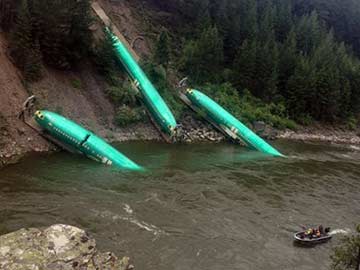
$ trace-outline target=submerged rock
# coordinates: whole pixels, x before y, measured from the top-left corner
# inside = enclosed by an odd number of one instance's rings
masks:
[[[124,270],[129,269],[129,258],[125,257],[120,260],[111,253],[99,253],[96,248],[96,241],[84,231],[78,228],[72,226],[57,224],[42,230],[34,228],[20,230],[15,232],[0,236],[0,269],[5,270],[59,270],[76,269],[93,270],[97,269],[108,270]]]

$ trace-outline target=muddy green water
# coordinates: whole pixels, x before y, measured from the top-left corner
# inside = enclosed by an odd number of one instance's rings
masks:
[[[121,151],[148,169],[146,173],[127,173],[116,171],[84,158],[62,153],[27,157],[18,164],[0,170],[0,232],[3,233],[30,226],[46,226],[56,223],[72,224],[86,229],[96,237],[99,249],[112,251],[121,256],[126,255],[131,257],[137,269],[185,269],[217,270],[222,269],[329,269],[331,249],[339,242],[340,234],[335,235],[331,242],[314,248],[303,248],[293,245],[292,236],[302,225],[324,224],[342,230],[352,229],[356,223],[360,223],[360,148],[350,146],[309,144],[280,141],[274,144],[290,157],[285,159],[270,158],[230,144],[170,145],[158,143],[129,143],[117,145]]]

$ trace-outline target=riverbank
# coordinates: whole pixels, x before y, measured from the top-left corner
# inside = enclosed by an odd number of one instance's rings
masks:
[[[253,130],[265,139],[270,141],[280,139],[309,142],[318,142],[342,144],[356,145],[360,145],[360,131],[352,131],[337,127],[324,126],[319,124],[307,127],[300,126],[296,131],[290,130],[279,131],[261,123],[257,123],[252,126]],[[37,147],[29,147],[26,142],[30,143],[36,140],[36,136],[32,133],[26,136],[25,145],[23,141],[19,142],[7,139],[8,131],[3,131],[0,135],[0,141],[7,141],[0,150],[0,167],[17,162],[24,156],[33,152],[53,152],[59,149],[50,144],[41,144]],[[148,123],[140,123],[123,129],[117,128],[113,129],[102,129],[96,132],[110,142],[145,141],[160,141],[161,137],[157,131]],[[182,139],[182,143],[193,143],[206,142],[215,143],[227,140],[222,134],[213,128],[207,123],[197,120],[189,115],[183,118],[183,130],[185,135]],[[17,132],[25,133],[25,128]]]
[[[347,130],[343,128],[339,127],[333,127],[321,125],[315,125],[307,127],[299,127],[298,130],[294,131],[291,130],[279,131],[276,136],[277,139],[284,139],[300,141],[324,142],[329,143],[343,144],[356,145],[360,145],[360,130],[355,131]]]
[[[107,269],[126,270],[135,268],[129,262],[129,257],[119,259],[111,252],[102,253],[97,250],[95,239],[90,236],[84,231],[76,227],[58,224],[44,229],[31,228],[27,229],[23,229],[1,236],[0,237],[0,268],[4,270],[52,269]]]

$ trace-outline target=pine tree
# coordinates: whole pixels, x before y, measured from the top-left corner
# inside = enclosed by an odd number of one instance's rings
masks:
[[[54,1],[42,0],[37,0],[33,2],[33,9],[32,14],[34,18],[36,30],[39,40],[44,59],[47,63],[58,68],[67,69],[74,65],[82,58],[88,55],[92,44],[92,34],[89,28],[93,20],[91,14],[90,0],[79,0],[75,1],[71,0]],[[57,11],[55,12],[48,12],[50,11]]]
[[[272,4],[273,3],[269,0],[268,0],[263,3],[264,7],[262,7],[262,11],[260,14],[259,32],[257,37],[260,42],[265,43],[269,41],[271,39],[275,39],[274,35],[275,33],[275,9]]]
[[[247,89],[251,91],[255,91],[256,85],[256,61],[257,45],[256,41],[245,40],[240,48],[239,48],[237,56],[235,60],[233,70],[234,68],[234,75],[233,82],[239,91],[240,90]]]
[[[224,59],[226,64],[232,64],[236,55],[236,52],[241,42],[241,15],[238,14],[242,12],[239,1],[233,1],[225,0],[219,2],[215,16],[216,25],[219,31],[219,35],[223,38],[224,48]]]
[[[278,67],[279,55],[278,46],[273,37],[265,43],[260,45],[257,50],[256,69],[257,85],[254,94],[258,97],[263,98],[268,102],[278,94],[277,90],[278,80]]]
[[[223,57],[223,42],[220,36],[216,26],[210,27],[204,30],[198,42],[197,47],[198,51],[198,55],[197,59],[198,59],[200,63],[198,73],[200,81],[205,81],[209,78],[213,78],[218,79],[218,74],[222,71]]]
[[[315,118],[319,120],[324,120],[331,121],[335,119],[339,112],[340,88],[340,72],[337,66],[335,52],[336,54],[335,45],[336,46],[332,32],[329,32],[316,48],[311,56],[311,62],[316,69],[314,89],[315,93],[313,101],[310,105],[310,110]]]
[[[298,56],[297,49],[296,34],[293,28],[289,33],[284,44],[283,43],[279,58],[279,88],[280,92],[283,97],[288,98],[289,96],[288,90],[286,86],[289,79],[294,73],[295,71]]]
[[[275,29],[276,37],[279,42],[284,42],[286,39],[293,26],[292,9],[292,5],[291,1],[286,1],[278,0],[276,7],[275,25]]]
[[[170,58],[170,44],[169,37],[166,31],[162,31],[160,34],[160,35],[156,44],[155,49],[154,57],[153,58],[155,63],[159,65],[163,65],[166,68],[169,62]]]
[[[303,16],[297,24],[297,30],[296,28],[297,35],[297,39],[298,49],[304,54],[309,54],[318,46],[321,41],[323,33],[319,21],[317,13],[313,11],[310,16]]]
[[[42,55],[40,49],[40,45],[38,39],[36,39],[32,45],[32,46],[28,51],[28,53],[26,61],[23,69],[24,71],[24,75],[26,80],[31,81],[35,81],[41,78],[42,74],[43,67],[42,64]]]
[[[201,34],[198,40],[188,42],[184,49],[182,58],[180,62],[181,69],[192,79],[196,82],[200,82],[215,81],[219,80],[219,74],[221,73],[223,66],[223,43],[216,26],[211,26],[204,29]]]
[[[75,63],[83,57],[88,55],[90,48],[92,44],[92,34],[90,30],[90,27],[93,22],[93,19],[91,13],[91,0],[77,0],[70,4],[68,4],[70,13],[69,15],[71,19],[70,24],[70,29],[68,35],[67,34],[66,47],[70,49],[67,58],[70,59],[70,62]]]
[[[294,74],[289,78],[287,85],[288,92],[287,101],[287,107],[291,117],[301,122],[303,120],[308,118],[310,114],[307,110],[309,104],[312,100],[313,81],[313,77],[314,67],[312,67],[310,62],[307,58],[303,56],[299,56],[298,59]]]
[[[14,32],[12,34],[10,44],[11,49],[10,53],[14,59],[18,67],[23,71],[25,79],[29,81],[33,81],[38,79],[41,77],[42,65],[42,56],[40,51],[40,47],[39,43],[37,39],[33,40],[31,17],[27,0],[23,0],[17,16]]]
[[[10,45],[11,50],[10,52],[15,61],[20,68],[22,68],[25,66],[27,55],[28,50],[32,47],[32,33],[31,18],[30,13],[28,8],[28,4],[27,0],[23,0],[20,8],[18,12],[15,24],[15,28],[12,34],[11,39],[11,47]]]
[[[241,40],[243,40],[247,39],[251,41],[255,39],[257,35],[258,31],[258,10],[257,1],[251,0],[243,0],[240,5],[241,7],[241,12],[240,17],[242,28],[241,26],[240,32]]]

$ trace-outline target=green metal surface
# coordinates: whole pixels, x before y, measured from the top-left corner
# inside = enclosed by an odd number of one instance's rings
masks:
[[[170,136],[174,135],[177,124],[175,118],[170,110],[160,95],[138,64],[134,59],[124,44],[106,27],[106,32],[109,36],[113,42],[113,46],[115,50],[116,54],[118,58],[122,63],[133,80],[135,85],[139,90],[142,95],[145,104],[152,116],[159,126],[166,134]]]
[[[197,90],[193,89],[188,89],[185,94],[191,103],[202,112],[206,113],[206,116],[210,118],[215,124],[228,134],[232,134],[242,140],[247,144],[264,153],[269,154],[275,156],[284,156],[278,151],[257,135],[222,107],[209,97]]]
[[[105,164],[115,166],[121,169],[134,170],[142,170],[141,167],[129,159],[96,135],[80,126],[74,122],[62,116],[52,112],[46,111],[37,111],[34,117],[36,121],[46,132],[57,140],[64,144],[75,152],[81,153],[92,159]]]

